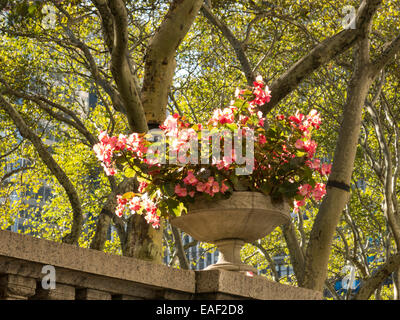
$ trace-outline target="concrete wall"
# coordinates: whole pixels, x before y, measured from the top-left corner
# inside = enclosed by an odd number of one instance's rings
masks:
[[[0,231],[0,299],[23,299],[102,300],[162,299],[171,300],[202,299],[244,299],[281,300],[308,300],[321,299],[322,295],[318,292],[276,283],[259,276],[250,277],[245,274],[219,270],[205,271],[180,270],[161,265],[157,265],[141,260],[108,254],[97,251],[35,238],[7,231]],[[50,274],[42,268],[47,265],[54,267],[56,285],[56,289],[44,289],[42,283]]]

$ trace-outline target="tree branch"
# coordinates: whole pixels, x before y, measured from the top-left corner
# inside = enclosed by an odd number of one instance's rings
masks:
[[[111,71],[125,108],[128,122],[132,131],[137,132],[145,132],[148,130],[147,123],[138,90],[134,77],[131,73],[127,58],[128,50],[128,20],[127,11],[124,2],[121,0],[108,0],[108,6],[112,15],[114,28],[113,27],[114,38],[111,55]]]
[[[183,245],[181,236],[180,231],[179,229],[171,225],[172,232],[174,240],[176,251],[176,256],[177,256],[179,260],[180,268],[188,270],[189,268],[189,263],[187,258],[185,252]]]
[[[252,242],[251,244],[256,247],[261,254],[265,257],[268,262],[272,275],[274,281],[279,282],[279,276],[277,271],[275,262],[272,258],[268,252],[262,245],[259,241],[254,241],[256,242]]]
[[[42,160],[57,179],[66,192],[73,212],[73,218],[71,232],[63,237],[63,242],[76,245],[80,236],[83,222],[82,210],[80,200],[76,190],[66,174],[54,159],[41,140],[34,131],[29,128],[17,110],[6,100],[0,95],[1,106],[11,118],[20,132],[22,137],[31,141]]]
[[[356,29],[346,29],[316,45],[309,53],[294,64],[282,75],[270,85],[271,97],[270,102],[260,107],[264,113],[268,113],[284,98],[290,93],[297,88],[300,82],[320,67],[347,50],[362,36],[365,34],[365,29],[369,24],[372,19],[374,14],[382,1],[380,0],[364,0],[360,6],[356,18]]]
[[[164,120],[166,112],[166,108],[168,100],[168,92],[169,92],[176,66],[175,55],[177,49],[189,30],[195,19],[202,4],[203,0],[174,0],[171,4],[168,12],[162,22],[159,28],[151,39],[147,48],[145,59],[145,67],[143,84],[141,92],[141,97],[146,116],[149,123],[159,124]]]
[[[373,63],[374,72],[377,73],[385,67],[396,55],[400,50],[400,33],[386,48],[380,55]]]
[[[301,287],[304,281],[304,276],[305,258],[302,250],[297,239],[293,223],[291,221],[281,227],[289,252],[290,260],[292,264],[294,273],[298,282]]]
[[[205,3],[200,10],[210,23],[218,28],[229,42],[234,50],[237,57],[241,65],[242,70],[244,73],[247,80],[248,85],[251,86],[253,85],[253,81],[255,81],[255,77],[253,72],[249,61],[246,55],[242,44],[235,36],[226,24],[225,24],[214,15],[209,7]]]
[[[99,250],[103,250],[106,239],[108,228],[112,220],[116,226],[119,237],[122,245],[127,237],[125,232],[124,221],[115,214],[115,209],[117,205],[117,195],[126,193],[126,192],[134,190],[137,185],[136,179],[132,178],[126,178],[109,194],[105,202],[99,215],[94,236],[90,245],[91,249]]]
[[[371,276],[368,279],[364,280],[362,285],[360,289],[353,299],[356,300],[367,300],[373,293],[377,289],[378,289],[382,282],[387,278],[395,271],[400,267],[400,252],[388,258],[386,262],[378,268],[378,270]]]

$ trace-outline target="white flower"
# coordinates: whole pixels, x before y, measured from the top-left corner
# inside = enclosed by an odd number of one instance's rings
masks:
[[[263,83],[263,77],[260,75],[259,74],[256,78],[256,82],[261,83]]]

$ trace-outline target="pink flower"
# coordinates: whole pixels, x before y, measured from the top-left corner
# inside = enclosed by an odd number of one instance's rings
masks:
[[[316,150],[317,144],[314,140],[306,140],[304,143],[303,149],[308,153],[308,157],[311,158],[313,157]]]
[[[197,139],[198,137],[197,133],[194,129],[190,128],[188,129],[183,129],[179,131],[178,138],[179,144],[182,145],[192,139]]]
[[[138,189],[139,192],[142,193],[146,190],[145,189],[148,185],[149,184],[145,181],[141,181],[143,182],[140,182]]]
[[[312,191],[312,195],[314,199],[318,201],[321,200],[326,193],[326,191],[325,184],[321,183],[317,183],[313,190]]]
[[[247,122],[249,119],[249,117],[248,116],[240,115],[239,114],[239,119],[240,123],[244,126]]]
[[[120,195],[117,195],[117,203],[116,212],[115,210],[116,215],[120,217],[122,216],[124,211],[125,211],[125,207],[128,201],[128,200],[124,198]]]
[[[268,86],[266,85],[264,90],[267,97],[268,97],[268,101],[266,102],[269,102],[271,97],[271,91],[270,91]]]
[[[320,116],[318,112],[319,111],[312,109],[308,115],[307,114],[307,119],[310,124],[316,129],[319,129],[319,126],[321,122]]]
[[[233,148],[231,156],[230,154],[226,155],[223,156],[223,160],[225,165],[225,169],[228,169],[231,163],[232,164],[235,160],[236,162],[236,158],[235,151]]]
[[[145,216],[145,221],[146,219],[147,223],[151,224],[153,228],[157,229],[160,225],[160,218],[157,214],[153,213],[151,213],[147,212]]]
[[[212,116],[209,120],[208,123],[214,125],[212,126],[217,126],[219,122],[219,119],[222,118],[222,110],[220,109],[215,109],[213,112]]]
[[[263,127],[264,125],[265,117],[264,119],[263,114],[260,110],[259,112],[258,110],[257,115],[259,119],[258,126],[259,126]]]
[[[141,209],[141,198],[139,197],[134,197],[130,200],[129,201],[129,209],[134,212],[135,212]]]
[[[243,97],[241,96],[245,91],[246,90],[241,90],[238,88],[236,88],[235,93],[235,98],[239,99],[243,99]]]
[[[187,189],[185,187],[181,187],[178,183],[175,187],[175,192],[179,197],[183,197],[187,196]]]
[[[225,193],[228,189],[229,191],[229,187],[226,185],[225,184],[223,181],[220,188],[220,192],[223,193]]]
[[[199,192],[204,192],[206,189],[206,184],[202,182],[199,182],[196,187],[196,190]]]
[[[99,141],[103,143],[104,144],[108,144],[110,138],[107,133],[106,131],[100,131],[100,133],[98,137]]]
[[[312,186],[308,184],[303,184],[305,185],[301,185],[298,189],[299,190],[298,193],[303,196],[305,197],[308,196],[308,195],[311,191],[312,190]]]
[[[126,149],[129,151],[136,153],[141,158],[144,156],[147,151],[147,148],[144,143],[145,143],[144,139],[137,133],[131,133],[126,139]]]
[[[262,85],[264,84],[263,77],[260,75],[259,74],[256,78],[254,85],[255,86]]]
[[[255,94],[255,99],[249,102],[251,106],[252,105],[256,104],[257,105],[262,105],[270,101],[271,96],[270,93],[268,86],[265,86],[265,88],[263,91],[264,83],[262,76],[257,76],[255,81],[253,83],[254,88],[253,91],[254,96]]]
[[[290,116],[288,119],[293,122],[297,124],[299,124],[303,121],[304,117],[304,115],[300,113],[297,112],[294,116]]]
[[[94,145],[93,148],[94,153],[95,153],[98,160],[102,162],[105,166],[106,167],[110,167],[112,161],[113,153],[115,149],[115,147],[110,143],[110,139],[108,136],[105,132],[101,132],[99,136],[99,138],[100,142]]]
[[[236,106],[234,106],[235,101],[234,100],[230,102],[231,105],[229,107],[234,114],[238,109]]]
[[[219,191],[219,184],[214,179],[214,177],[209,177],[207,181],[202,188],[204,193],[205,192],[211,196],[215,195],[213,194]],[[197,190],[199,190],[198,188]]]
[[[233,123],[234,121],[234,110],[233,112],[232,108],[224,108],[223,110],[219,109],[215,109],[213,112],[213,114],[209,121],[213,126],[217,126],[219,122],[221,124],[229,123]]]
[[[263,85],[258,84],[255,88],[253,92],[254,96],[255,94],[255,99],[249,102],[251,104],[262,105],[270,101],[270,97],[271,97],[266,91],[262,90]],[[256,82],[253,83],[256,84]]]
[[[240,93],[240,89],[238,88],[235,89],[235,95],[234,93],[235,98],[239,98]]]
[[[263,145],[264,144],[267,142],[266,138],[263,134],[259,134],[258,139],[259,143]]]
[[[147,213],[148,214],[156,215],[157,209],[157,205],[153,201],[149,199],[145,199],[143,202],[142,206],[143,206]]]
[[[234,121],[234,113],[232,109],[230,108],[224,108],[222,112],[223,116],[220,120],[221,125],[222,124],[227,123],[233,123]]]
[[[218,170],[222,170],[225,166],[225,165],[223,160],[219,160],[216,162],[216,166]]]
[[[120,195],[117,195],[117,204],[120,205],[125,205],[128,201],[128,200],[124,198]]]
[[[331,173],[331,169],[332,165],[327,163],[323,163],[321,166],[321,171],[320,169],[321,175],[329,175]]]
[[[124,135],[122,134],[121,133],[115,143],[115,149],[117,150],[121,150],[125,149],[126,145],[127,137]]]
[[[165,120],[163,124],[163,125],[160,126],[160,128],[168,132],[173,131],[174,131],[177,129],[178,125],[177,118],[179,117],[169,115]]]
[[[214,181],[212,185],[211,191],[213,192],[211,193],[218,193],[220,189],[219,184],[217,181]]]
[[[103,163],[100,165],[102,165],[105,172],[107,176],[111,176],[115,175],[117,171],[116,170],[116,169],[111,166],[107,167],[109,166],[107,166]]]
[[[300,139],[298,139],[295,144],[295,147],[298,149],[303,149],[304,145],[304,141]]]
[[[118,217],[122,217],[123,213],[124,213],[125,207],[121,207],[119,205],[116,209],[115,213]]]
[[[195,185],[199,182],[198,181],[195,176],[194,177],[193,171],[189,171],[187,175],[183,180],[184,183],[190,185]]]
[[[296,199],[294,202],[294,212],[296,212],[296,214],[299,210],[299,207],[301,207],[305,205],[305,199],[301,200],[298,201]]]
[[[314,170],[319,170],[320,168],[320,159],[316,158],[318,159],[315,159],[311,162],[309,162],[307,163],[310,168]]]
[[[193,198],[195,194],[195,191],[193,190],[188,193],[190,197],[192,197]]]

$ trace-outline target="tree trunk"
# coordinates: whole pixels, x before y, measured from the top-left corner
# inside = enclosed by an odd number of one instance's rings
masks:
[[[202,4],[202,0],[184,0],[179,1],[175,0],[172,3],[168,12],[156,33],[151,40],[146,53],[145,62],[145,72],[142,90],[140,94],[141,102],[145,114],[149,129],[156,127],[163,122],[166,116],[166,108],[168,100],[168,95],[176,67],[175,56],[177,48],[184,38],[194,21]],[[123,251],[124,255],[130,256],[141,259],[148,260],[158,263],[162,263],[162,244],[163,226],[162,222],[159,229],[155,229],[145,221],[144,217],[140,216],[131,217],[128,225],[126,242],[123,246]]]
[[[306,252],[305,274],[303,286],[315,290],[322,291],[324,283],[326,279],[328,262],[334,234],[342,212],[349,198],[349,190],[343,190],[341,186],[349,186],[353,169],[361,124],[363,106],[373,79],[370,69],[369,58],[369,42],[367,37],[360,41],[356,55],[356,63],[354,72],[349,84],[346,101],[343,112],[343,117],[336,146],[332,169],[329,179],[335,186],[327,186],[327,193],[322,202],[317,215],[311,232],[308,246]]]
[[[394,293],[393,300],[400,300],[400,268],[396,268],[398,269],[393,272],[393,286],[394,284],[393,293]]]
[[[158,264],[162,264],[162,260],[163,254],[162,250],[163,228],[163,222],[160,223],[160,228],[156,229],[149,225],[141,215],[132,215],[128,220],[128,224],[126,234],[126,238],[122,246],[123,255],[126,256],[153,262]]]

